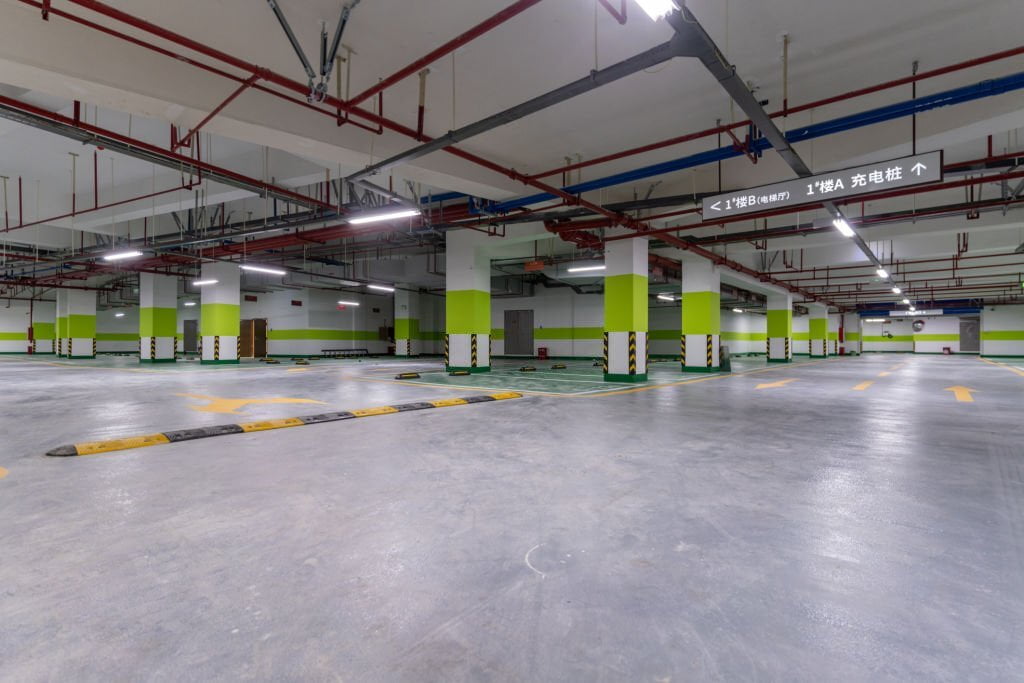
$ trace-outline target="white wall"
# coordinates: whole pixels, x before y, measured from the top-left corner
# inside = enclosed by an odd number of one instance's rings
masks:
[[[981,354],[987,356],[1024,356],[1024,305],[988,307],[983,310],[981,316]]]
[[[863,335],[862,340],[864,352],[911,352],[913,348],[913,332],[910,320],[896,319],[889,323],[873,322],[863,322]],[[892,334],[892,339],[883,338],[885,333]]]
[[[721,334],[722,344],[728,346],[731,355],[753,353],[766,354],[767,332],[767,318],[764,314],[750,313],[739,314],[729,310],[721,310]]]
[[[434,354],[439,355],[443,353],[443,342],[445,331],[445,297],[431,294],[419,293],[419,302],[420,354]]]
[[[137,353],[139,348],[139,310],[137,306],[112,309],[98,310],[96,315],[97,353]],[[105,335],[130,336],[132,339],[116,339],[104,338]],[[124,313],[123,317],[117,318],[115,313]]]
[[[8,302],[0,300],[0,353],[26,353],[29,345],[28,338],[28,329],[30,325],[30,311],[29,302],[15,301]]]
[[[960,318],[956,316],[935,317],[919,318],[926,323],[920,332],[914,332],[914,349],[916,353],[943,353],[944,347],[949,347],[952,353],[957,353],[961,350],[959,337],[960,329]]]
[[[810,351],[809,336],[809,316],[793,316],[793,331],[794,339],[792,343],[792,353],[795,355],[809,355]]]
[[[534,355],[538,347],[547,347],[549,356],[599,357],[603,356],[603,296],[599,294],[579,295],[569,288],[551,288],[537,287],[534,297],[491,298],[491,329],[504,331],[504,311],[509,310],[534,310]],[[493,339],[492,344],[492,354],[497,356],[504,355],[504,339]],[[655,353],[653,340],[651,353]]]

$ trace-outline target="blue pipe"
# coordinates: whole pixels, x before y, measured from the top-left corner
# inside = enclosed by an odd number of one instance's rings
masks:
[[[791,130],[785,136],[792,144],[908,116],[938,108],[985,98],[1018,90],[1024,89],[1024,72],[946,91]],[[565,193],[576,194],[623,184],[672,172],[741,156],[744,153],[727,146],[564,187]],[[538,193],[490,205],[489,210],[498,213],[558,198],[550,193]],[[764,137],[752,141],[751,150],[759,154],[772,147]],[[468,195],[456,193],[448,193],[429,198],[435,201],[440,197],[448,200]]]

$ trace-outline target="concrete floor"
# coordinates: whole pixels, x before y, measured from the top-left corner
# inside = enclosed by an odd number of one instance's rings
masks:
[[[258,680],[430,681],[933,680],[1020,680],[1024,673],[1024,375],[975,358],[877,355],[766,368],[762,361],[740,360],[733,376],[689,377],[613,395],[550,395],[203,440],[79,458],[45,458],[40,453],[63,443],[193,426],[472,394],[476,390],[389,381],[396,370],[437,364],[326,362],[297,373],[292,366],[200,369],[193,365],[142,372],[126,358],[63,365],[2,360],[0,479],[0,679],[13,681]],[[256,403],[238,406],[239,415],[199,411],[191,407],[231,408],[198,395],[225,398],[300,398],[327,404]],[[960,402],[946,386],[974,388],[974,402]]]

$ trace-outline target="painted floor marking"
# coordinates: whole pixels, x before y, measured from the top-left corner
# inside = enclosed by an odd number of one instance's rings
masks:
[[[985,358],[981,358],[982,361],[989,364],[994,366],[1003,368],[1015,373],[1023,377],[1024,377],[1024,370],[1018,368],[1014,366],[1004,363]]]
[[[243,399],[233,399],[204,395],[180,393],[176,396],[208,401],[207,405],[188,405],[190,409],[197,411],[230,414],[240,414],[239,409],[248,405],[283,404],[323,404],[324,402],[311,399],[279,397]]]
[[[874,381],[865,381],[853,387],[853,390],[860,391],[868,390],[867,389],[874,384]]]
[[[0,467],[0,479],[2,479],[6,477],[9,473],[10,472],[6,469],[2,467]]]
[[[944,390],[952,392],[955,397],[957,402],[975,402],[971,392],[976,392],[977,390],[958,385],[945,388]]]
[[[888,371],[883,371],[878,374],[878,377],[885,377],[890,375],[892,373]]]
[[[789,378],[781,380],[775,382],[758,384],[755,388],[759,390],[769,388],[777,388],[782,387],[792,382],[797,381],[797,378]]]

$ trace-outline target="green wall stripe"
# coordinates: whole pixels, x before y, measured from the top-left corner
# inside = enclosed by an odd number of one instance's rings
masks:
[[[97,332],[95,336],[97,341],[138,341],[140,337],[138,334],[132,333],[105,333]]]
[[[68,318],[68,332],[67,336],[71,338],[95,338],[96,334],[96,315],[91,315],[71,314]]]
[[[378,330],[341,330],[319,329],[274,329],[267,332],[268,340],[274,341],[295,340],[334,340],[357,341],[380,341]]]
[[[648,279],[646,274],[634,274],[628,273],[605,277],[604,306],[604,325],[602,329],[602,339],[604,331],[613,332],[648,331]]]
[[[810,337],[809,332],[793,332],[792,337],[792,341],[809,341]]]
[[[895,335],[891,338],[881,336],[865,335],[862,341],[866,343],[877,342],[885,343],[886,342],[913,342],[913,335]]]
[[[602,340],[604,331],[602,327],[549,327],[545,328],[534,328],[534,340]]]
[[[177,326],[177,308],[160,308],[146,307],[139,309],[139,337],[170,337],[175,335]]]
[[[711,335],[719,334],[721,330],[720,317],[720,293],[716,291],[705,291],[701,292],[683,292],[681,296],[681,333]]]
[[[27,332],[0,332],[0,341],[28,341],[28,336]]]
[[[240,331],[240,306],[236,304],[214,303],[205,303],[201,305],[200,324],[200,336],[238,336]]]
[[[833,341],[838,341],[838,331],[829,331],[828,334],[828,340]]]
[[[989,330],[981,332],[981,340],[986,341],[1024,341],[1024,330]]]
[[[959,342],[960,338],[959,334],[914,334],[912,339],[916,342]]]
[[[722,331],[720,335],[721,340],[726,341],[739,341],[762,342],[766,341],[768,337],[766,333],[756,332],[738,332]]]
[[[478,290],[455,290],[446,292],[446,333],[451,334],[490,334],[491,329],[490,320],[491,297],[489,292]]]
[[[860,341],[861,334],[857,332],[847,332],[845,335],[847,341]]]

